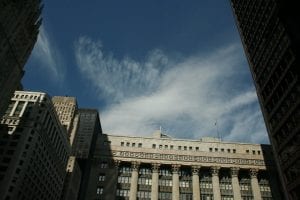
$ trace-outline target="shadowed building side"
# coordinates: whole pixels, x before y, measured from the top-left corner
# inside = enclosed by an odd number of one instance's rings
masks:
[[[242,1],[236,0],[230,0],[247,58],[255,85],[264,118],[280,176],[286,199],[300,199],[300,99],[300,82],[299,78],[300,52],[300,18],[299,7],[296,1],[274,0],[263,0],[259,1],[247,0]]]
[[[39,27],[41,23],[41,19],[40,17],[42,8],[41,5],[41,0],[14,1],[10,0],[1,0],[0,5],[0,70],[0,116],[5,111],[12,96],[14,91],[18,89],[22,89],[21,83],[21,79],[24,73],[23,69],[37,39]]]

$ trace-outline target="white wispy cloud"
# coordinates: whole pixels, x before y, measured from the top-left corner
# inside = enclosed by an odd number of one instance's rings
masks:
[[[64,66],[62,57],[58,49],[55,45],[55,43],[49,36],[47,32],[44,27],[45,26],[41,26],[39,32],[38,38],[33,51],[32,53],[33,59],[39,63],[39,68],[45,71],[53,81],[60,81],[64,79]]]
[[[117,59],[111,54],[104,54],[101,42],[95,42],[86,37],[81,37],[75,45],[75,53],[78,66],[81,72],[93,85],[98,92],[98,98],[110,102],[107,107],[101,109],[101,121],[104,132],[128,135],[149,135],[160,126],[166,129],[167,133],[175,137],[195,139],[205,136],[217,136],[218,132],[225,140],[234,141],[264,143],[268,142],[266,132],[258,105],[255,90],[251,84],[243,56],[241,46],[231,45],[216,50],[207,55],[199,54],[183,59],[179,62],[165,53],[159,50],[152,51],[143,61],[134,60],[128,57]]]

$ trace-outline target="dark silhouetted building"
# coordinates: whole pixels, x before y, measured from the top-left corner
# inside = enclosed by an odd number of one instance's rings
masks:
[[[231,3],[242,41],[256,88],[271,144],[273,148],[281,179],[286,199],[300,199],[300,105],[299,58],[300,46],[300,16],[299,7],[296,1],[274,0],[231,0]]]
[[[65,128],[60,123],[50,98],[44,93],[20,91],[15,91],[8,108],[1,120],[1,124],[5,124],[8,130],[0,130],[0,200],[38,199],[49,200],[56,200],[60,198],[66,174],[67,163],[71,150],[67,137]]]
[[[94,109],[79,109],[78,112],[79,117],[77,129],[72,147],[72,156],[76,157],[76,161],[77,161],[82,172],[82,176],[78,199],[83,200],[85,199],[85,195],[87,190],[87,183],[88,185],[90,171],[93,160],[92,160],[95,149],[96,143],[98,136],[102,134],[102,130],[99,116],[98,111]]]
[[[24,1],[20,0],[1,0],[0,3],[0,115],[5,111],[12,95],[15,90],[22,88],[20,81],[24,73],[23,69],[37,39],[39,27],[41,23],[40,14],[41,16],[41,0],[28,0]]]

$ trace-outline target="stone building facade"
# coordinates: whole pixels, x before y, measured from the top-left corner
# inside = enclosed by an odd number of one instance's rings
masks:
[[[59,121],[50,98],[47,94],[38,92],[16,91],[11,99],[9,106],[5,114],[1,120],[1,124],[6,124],[7,130],[0,130],[0,200],[33,199],[56,200],[60,198],[66,173],[66,169],[68,158],[70,154],[70,147],[65,130]]]
[[[199,140],[190,140],[174,139],[158,131],[151,137],[120,136],[103,134],[99,137],[93,159],[91,172],[85,199],[104,199],[155,200],[162,199],[166,200],[170,199],[175,200],[234,200],[247,199],[260,200],[281,199],[281,195],[278,188],[278,184],[275,171],[270,148],[268,145],[264,145],[224,142],[214,138],[203,138]]]
[[[14,1],[8,0],[1,0],[0,3],[0,70],[0,115],[5,111],[12,95],[13,95],[14,91],[21,88],[21,83],[20,81],[23,76],[24,72],[23,68],[30,54],[37,39],[39,27],[41,23],[41,19],[40,17],[42,8],[41,5],[41,0]]]
[[[286,195],[286,199],[300,199],[300,99],[300,75],[299,71],[300,59],[300,18],[299,7],[296,1],[274,0],[246,0],[242,1],[238,0],[230,0],[231,4],[249,64],[261,107],[276,161],[284,190]]]
[[[52,101],[58,116],[61,123],[66,129],[68,133],[68,137],[70,141],[70,144],[73,144],[74,139],[77,128],[78,122],[78,107],[77,102],[75,97],[61,96],[52,96]]]

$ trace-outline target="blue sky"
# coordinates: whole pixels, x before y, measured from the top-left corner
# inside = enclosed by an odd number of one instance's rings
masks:
[[[99,109],[103,129],[105,133],[128,135],[149,135],[161,126],[165,132],[173,137],[195,139],[205,136],[214,136],[221,135],[224,140],[230,141],[268,143],[267,135],[254,87],[228,1],[214,0],[190,0],[186,1],[174,0],[153,0],[149,1],[133,0],[124,1],[118,0],[90,0],[89,2],[76,0],[44,0],[43,21],[38,40],[25,68],[26,73],[23,79],[24,89],[29,90],[48,92],[51,96],[58,95],[76,96],[79,106]]]

